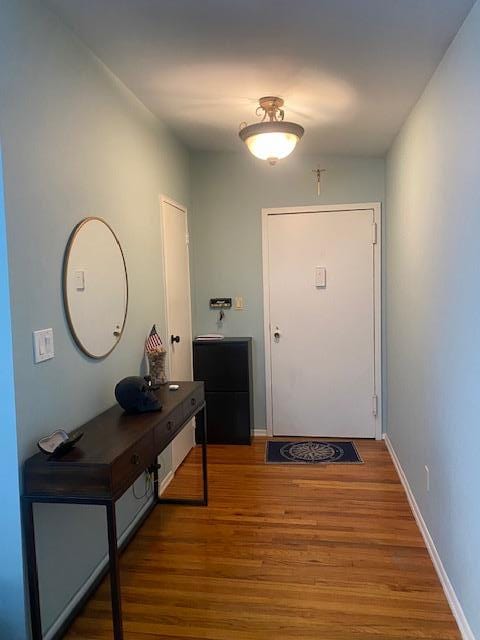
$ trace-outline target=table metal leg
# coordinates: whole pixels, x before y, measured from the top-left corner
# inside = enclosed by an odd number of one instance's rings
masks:
[[[117,539],[116,516],[115,504],[113,501],[106,504],[107,525],[108,535],[109,560],[110,576],[111,599],[114,640],[123,640],[122,610],[121,605],[120,573],[119,560],[119,555]]]
[[[42,640],[42,630],[39,591],[38,578],[38,572],[36,559],[35,538],[35,532],[33,510],[33,504],[30,499],[22,498],[21,502],[24,531],[28,584],[29,600],[31,627],[32,640]]]
[[[164,504],[176,504],[190,506],[208,506],[208,487],[207,464],[207,429],[206,404],[197,415],[200,419],[200,428],[202,440],[202,470],[203,492],[203,497],[199,499],[181,498],[157,498],[157,503]]]
[[[208,504],[208,484],[207,461],[207,421],[206,404],[202,411],[202,465],[203,487],[203,503],[206,507]]]

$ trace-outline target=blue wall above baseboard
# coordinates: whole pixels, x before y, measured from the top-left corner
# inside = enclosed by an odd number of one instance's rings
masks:
[[[480,6],[476,3],[394,143],[387,160],[387,293],[387,363],[388,433],[448,576],[475,635],[480,638],[480,474],[479,470],[480,438],[480,178]],[[425,465],[429,467],[430,487],[427,491]]]
[[[115,403],[113,391],[116,381],[128,375],[138,375],[142,369],[145,336],[154,322],[164,335],[164,318],[159,195],[163,193],[189,206],[189,154],[179,142],[101,63],[43,2],[28,0],[2,0],[0,27],[0,133],[3,149],[6,211],[9,256],[17,419],[18,458],[15,467],[36,450],[36,440],[60,427],[70,431]],[[62,305],[61,279],[63,254],[71,229],[86,216],[103,216],[113,227],[124,249],[129,281],[129,308],[123,338],[109,357],[95,362],[79,352],[70,334]],[[101,561],[107,548],[103,508],[97,507],[54,505],[37,505],[35,511],[41,597],[44,631],[48,630]],[[53,327],[55,348],[55,358],[37,365],[32,362],[32,330]],[[143,504],[129,489],[118,504],[119,531],[124,531]],[[10,480],[11,496],[18,495],[18,485]],[[11,462],[16,458],[16,445],[11,441]],[[142,479],[138,480],[137,495],[143,495]],[[14,562],[16,546],[7,560]],[[0,338],[7,341],[9,329]],[[15,558],[20,571],[21,558]]]

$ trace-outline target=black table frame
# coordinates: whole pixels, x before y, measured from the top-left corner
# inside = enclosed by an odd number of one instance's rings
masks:
[[[116,502],[124,493],[107,498],[24,494],[21,498],[22,516],[24,531],[30,610],[32,640],[43,640],[42,630],[37,561],[36,557],[35,530],[33,508],[34,503],[94,505],[105,506],[108,540],[108,550],[111,592],[111,602],[114,640],[123,640],[123,630],[119,560],[120,554],[118,543],[116,520]],[[175,435],[178,435],[187,426],[190,421],[202,412],[202,418],[199,422],[202,436],[202,471],[203,497],[199,499],[169,498],[158,498],[158,466],[153,464],[154,486],[154,493],[152,509],[158,504],[174,504],[194,506],[208,506],[207,441],[207,428],[206,405],[205,400],[187,419]],[[142,525],[143,519],[135,526],[134,533]],[[155,454],[160,455],[165,448]]]

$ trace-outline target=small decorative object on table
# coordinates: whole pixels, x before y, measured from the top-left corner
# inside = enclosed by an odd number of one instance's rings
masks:
[[[121,380],[115,387],[115,396],[117,401],[127,414],[133,414],[154,411],[159,411],[163,408],[161,403],[153,391],[153,387],[148,379],[135,376],[131,376]]]
[[[156,329],[156,325],[153,325],[150,333],[145,343],[145,350],[149,363],[149,370],[152,386],[152,388],[158,388],[159,386],[167,383],[167,378],[165,369],[166,363],[166,350]]]
[[[52,456],[57,456],[61,455],[74,447],[76,443],[80,440],[83,435],[83,432],[78,432],[70,434],[63,430],[58,430],[39,440],[37,444],[39,448],[42,452]]]

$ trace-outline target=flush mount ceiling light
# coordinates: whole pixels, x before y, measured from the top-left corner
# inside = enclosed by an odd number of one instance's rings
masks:
[[[257,158],[268,161],[270,165],[275,165],[278,160],[286,157],[291,153],[304,133],[303,127],[295,123],[284,121],[284,112],[282,108],[284,104],[284,100],[278,97],[267,96],[259,99],[259,106],[256,111],[257,116],[263,116],[262,121],[256,124],[248,125],[244,122],[240,126],[239,136],[246,144],[251,153]]]

